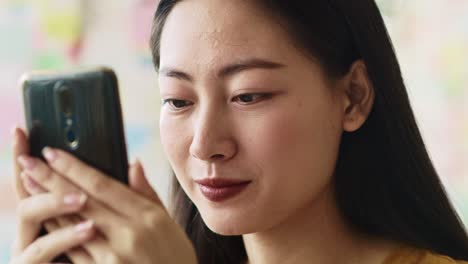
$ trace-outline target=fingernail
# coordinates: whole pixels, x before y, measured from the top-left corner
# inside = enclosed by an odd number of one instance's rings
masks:
[[[83,194],[70,194],[65,196],[64,199],[64,204],[67,205],[80,205],[84,204],[87,199],[87,197],[86,195],[82,193]]]
[[[130,167],[135,167],[139,161],[139,159],[135,157],[135,158],[132,159],[130,165]]]
[[[54,150],[49,147],[45,147],[42,151],[43,156],[45,157],[47,161],[52,162],[57,159],[57,154]]]
[[[23,156],[18,157],[18,161],[23,168],[27,170],[31,170],[35,168],[36,163],[34,159],[23,155]]]
[[[75,232],[78,233],[84,233],[88,231],[93,228],[94,222],[92,220],[88,220],[86,221],[81,223],[75,226]]]

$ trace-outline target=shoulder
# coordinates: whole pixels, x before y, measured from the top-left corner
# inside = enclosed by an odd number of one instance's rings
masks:
[[[408,263],[419,264],[468,264],[468,261],[463,261],[455,260],[447,256],[440,255],[429,251],[411,248],[400,248],[391,254],[386,260],[383,264],[404,264]]]
[[[468,262],[465,261],[455,260],[447,256],[439,255],[428,252],[427,251],[426,256],[422,261],[421,264],[464,264],[468,264]]]

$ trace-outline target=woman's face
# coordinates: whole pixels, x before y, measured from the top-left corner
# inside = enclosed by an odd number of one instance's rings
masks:
[[[330,183],[334,170],[342,129],[341,107],[334,88],[326,79],[321,67],[294,46],[290,37],[275,21],[250,1],[189,0],[178,3],[169,15],[162,34],[159,85],[162,99],[167,101],[162,105],[160,120],[161,139],[167,156],[181,186],[196,206],[208,227],[215,232],[226,235],[236,235],[264,231],[277,225],[310,205]],[[194,180],[217,178],[251,181],[242,192],[230,199],[215,202],[208,199],[202,194],[200,186]]]

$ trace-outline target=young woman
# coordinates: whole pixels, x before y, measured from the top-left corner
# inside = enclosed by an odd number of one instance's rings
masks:
[[[76,263],[281,263],[357,263],[362,264],[389,263],[468,263],[468,236],[450,203],[429,158],[414,119],[397,60],[381,16],[373,0],[272,1],[161,0],[157,11],[151,44],[163,103],[160,119],[161,140],[175,174],[172,218],[164,208],[144,177],[141,165],[137,163],[130,168],[130,188],[116,183],[62,151],[48,148],[43,151],[48,163],[28,157],[25,133],[15,130],[14,156],[18,157],[17,174],[17,190],[20,198],[18,239],[15,245],[13,263],[43,263],[64,252]],[[51,233],[36,240],[38,229],[43,221]]]

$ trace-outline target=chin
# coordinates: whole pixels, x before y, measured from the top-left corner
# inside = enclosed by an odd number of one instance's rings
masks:
[[[246,234],[251,232],[247,231],[249,230],[247,229],[242,228],[242,226],[233,226],[221,224],[219,225],[210,225],[205,222],[208,228],[213,232],[220,235],[227,236],[237,236]]]
[[[204,217],[204,213],[201,213],[202,218],[207,227],[213,232],[220,235],[229,236],[233,236],[242,235],[255,232],[254,224],[245,220],[249,218],[242,217],[238,217],[238,219],[235,217],[230,217],[229,219],[225,219],[228,217],[217,217],[213,215]]]

